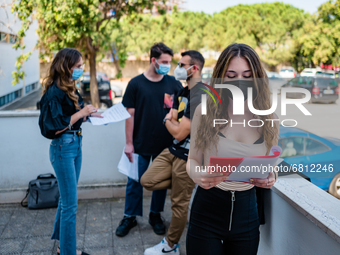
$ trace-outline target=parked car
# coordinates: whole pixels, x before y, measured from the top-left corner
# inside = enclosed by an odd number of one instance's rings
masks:
[[[113,105],[113,101],[115,97],[121,97],[122,95],[122,89],[119,87],[115,85],[111,85],[109,79],[105,73],[102,73],[98,72],[97,75],[98,89],[100,101],[100,108],[102,109],[106,109],[112,106]],[[90,73],[88,72],[84,72],[82,76],[77,80],[76,85],[81,96],[86,104],[90,104],[91,102],[90,91]],[[40,101],[38,101],[36,105],[37,105],[37,109],[40,109]]]
[[[321,137],[307,131],[294,127],[286,127],[280,126],[280,132],[279,145],[282,149],[281,157],[290,165],[296,167],[297,171],[301,172],[305,175],[310,178],[311,182],[322,189],[327,191],[335,197],[340,198],[340,139],[327,137]]]
[[[279,73],[282,78],[293,78],[297,76],[297,73],[295,69],[291,66],[285,66],[281,68]]]
[[[329,70],[322,72],[322,76],[325,77],[332,78],[336,78],[336,74],[335,71]]]
[[[212,78],[213,68],[211,67],[204,67],[202,71],[202,72],[201,76],[202,80],[203,83],[210,84],[211,76]]]
[[[122,95],[122,89],[119,87],[115,85],[111,85],[109,79],[105,73],[97,72],[97,77],[98,89],[100,100],[100,104],[101,102],[100,108],[104,108],[103,109],[111,107],[113,104],[113,99],[116,97],[121,97]],[[77,86],[79,89],[81,95],[86,103],[91,103],[90,90],[90,73],[88,72],[84,72],[83,74],[77,82]]]
[[[322,102],[335,103],[339,96],[339,87],[337,82],[335,78],[321,77],[296,77],[291,80],[286,84],[281,87],[293,87],[304,88],[309,90],[311,94],[311,103],[316,102]],[[287,98],[303,98],[305,94],[299,93],[287,93]]]
[[[322,77],[322,73],[323,73],[321,68],[305,68],[300,74],[300,76],[307,77],[313,77],[321,75]]]
[[[284,79],[280,74],[276,72],[272,72],[266,71],[269,81],[269,86],[271,93],[273,88],[276,88],[278,93],[280,93],[281,87],[282,86],[287,82],[287,79]]]

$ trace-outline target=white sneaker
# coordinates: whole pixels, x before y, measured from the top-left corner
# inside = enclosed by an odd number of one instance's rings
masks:
[[[165,254],[170,255],[180,255],[179,249],[179,245],[177,244],[175,244],[171,249],[168,244],[168,243],[164,237],[162,241],[158,244],[145,250],[144,255],[161,255]]]

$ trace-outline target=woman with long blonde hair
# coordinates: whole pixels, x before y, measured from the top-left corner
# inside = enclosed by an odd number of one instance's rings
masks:
[[[271,105],[268,78],[256,52],[248,45],[235,43],[227,47],[221,54],[214,69],[210,85],[217,91],[221,98],[221,104],[217,104],[209,97],[207,101],[206,115],[201,115],[203,106],[198,106],[195,111],[191,127],[192,141],[190,147],[187,168],[188,174],[198,186],[192,205],[190,220],[187,236],[187,255],[193,255],[202,254],[206,255],[239,254],[245,255],[256,254],[259,242],[259,218],[257,208],[255,186],[270,189],[274,184],[277,177],[276,173],[271,172],[266,179],[250,179],[249,182],[226,181],[226,173],[216,173],[209,176],[205,173],[197,174],[197,167],[208,166],[210,156],[225,157],[243,157],[268,155],[272,146],[278,143],[278,125],[273,121],[267,119],[278,119],[275,114],[257,116],[248,109],[248,102],[251,98],[254,108],[258,110],[268,110]],[[227,89],[219,89],[215,86],[222,83],[230,84],[239,88],[244,93],[244,114],[234,114],[233,103],[233,94]],[[222,120],[219,125],[212,125],[216,119]],[[252,87],[253,95],[248,95],[248,87]],[[246,125],[251,121],[251,125]]]
[[[65,48],[57,53],[49,69],[49,73],[43,82],[43,96],[40,102],[41,113],[39,119],[39,125],[43,136],[52,140],[49,153],[51,163],[55,171],[59,187],[60,197],[53,230],[52,239],[59,240],[60,246],[57,253],[64,255],[87,254],[76,250],[76,217],[78,200],[77,197],[77,185],[80,173],[82,157],[82,135],[81,128],[82,122],[86,120],[88,116],[95,117],[100,117],[100,113],[97,113],[97,109],[91,105],[84,106],[82,98],[76,88],[75,81],[82,75],[84,67],[82,57],[79,51],[75,49]]]

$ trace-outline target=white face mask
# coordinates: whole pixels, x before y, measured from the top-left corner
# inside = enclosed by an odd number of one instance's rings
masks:
[[[187,70],[191,69],[193,66],[193,65],[191,66],[187,69],[183,68],[185,67],[180,67],[178,64],[174,71],[175,79],[178,80],[186,80],[194,73],[191,73],[188,77],[187,72]]]

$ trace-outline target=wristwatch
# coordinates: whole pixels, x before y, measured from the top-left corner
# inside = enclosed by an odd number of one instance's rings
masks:
[[[167,120],[171,120],[169,118],[165,118],[163,119],[163,123],[165,126],[165,123]]]

